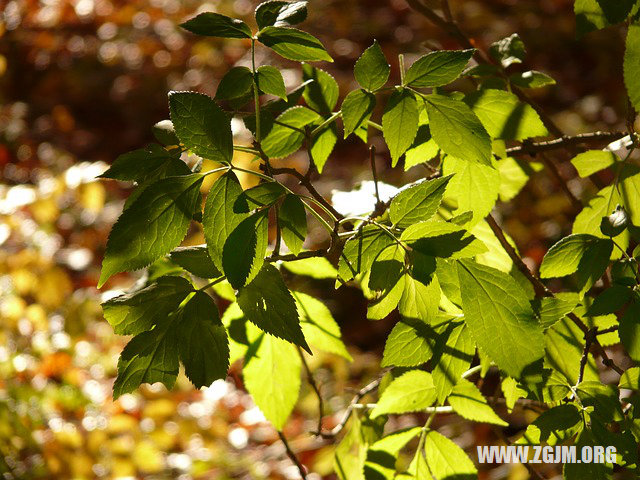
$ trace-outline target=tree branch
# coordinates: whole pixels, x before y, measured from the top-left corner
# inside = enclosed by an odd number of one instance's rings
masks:
[[[314,391],[318,400],[318,411],[319,409],[317,432],[322,432],[322,423],[324,412],[324,405],[323,398],[321,394],[319,386],[317,384],[300,347],[298,347],[297,350],[301,359],[303,365],[306,372],[308,382]]]
[[[298,255],[292,254],[280,254],[268,256],[265,260],[270,262],[279,261],[292,261],[315,257],[323,257],[329,254],[328,250],[324,249],[319,249],[315,250],[301,251]]]
[[[285,447],[287,455],[292,462],[296,465],[302,478],[305,480],[307,479],[306,469],[305,468],[298,459],[294,452],[291,449],[285,436],[281,431],[277,431],[279,437]]]
[[[604,143],[610,143],[627,135],[627,132],[603,132],[599,131],[597,132],[585,133],[572,136],[564,135],[558,138],[552,140],[539,142],[523,141],[521,145],[511,147],[506,149],[506,153],[511,156],[522,154],[527,154],[533,156],[537,153],[547,151],[569,147],[575,147],[583,145],[599,144]]]

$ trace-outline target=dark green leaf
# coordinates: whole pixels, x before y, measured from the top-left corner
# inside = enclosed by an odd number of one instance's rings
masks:
[[[102,304],[105,319],[112,325],[115,333],[126,335],[135,335],[151,329],[157,323],[163,320],[178,308],[181,303],[193,289],[191,283],[183,278],[175,276],[165,276],[159,278],[156,282],[140,290],[113,298]]]
[[[228,38],[252,38],[252,33],[248,26],[241,20],[231,18],[221,14],[210,12],[206,12],[200,14],[184,23],[179,26],[197,35],[210,36]]]
[[[404,261],[405,255],[404,249],[399,245],[394,243],[379,254],[372,265],[369,277],[368,288],[375,292],[373,301],[369,305],[367,312],[367,319],[377,320],[385,318],[398,304],[401,299],[405,289]]]
[[[620,321],[619,330],[619,335],[622,342],[625,347],[630,358],[636,362],[640,362],[640,302],[635,300],[628,308]]]
[[[576,18],[576,32],[578,37],[595,30],[601,29],[620,22],[624,21],[634,5],[635,0],[620,0],[614,1],[592,0],[575,0],[574,6],[574,10]]]
[[[197,246],[179,247],[170,253],[171,260],[189,272],[201,278],[216,278],[222,275],[211,259],[206,245]]]
[[[300,346],[310,353],[310,349],[302,333],[298,313],[294,299],[285,284],[278,270],[270,264],[265,264],[252,282],[239,290],[237,297],[238,303],[247,318],[259,328],[265,332],[271,334]]]
[[[638,81],[640,77],[640,24],[636,21],[629,25],[627,35],[623,66],[624,74],[624,80],[629,99],[636,110],[640,110],[640,85]],[[624,3],[630,3],[630,0],[626,0]]]
[[[309,64],[302,64],[303,81],[311,81],[306,87],[303,96],[308,106],[322,114],[330,114],[337,103],[339,95],[339,88],[337,83],[333,77],[328,73]]]
[[[243,211],[243,209],[247,208],[247,210],[261,207],[270,206],[276,203],[287,192],[284,186],[276,181],[266,181],[256,186],[246,190],[237,198],[234,204],[234,211]]]
[[[258,35],[258,40],[265,45],[273,50],[281,56],[287,59],[297,61],[324,61],[333,62],[333,60],[319,40],[313,36],[305,32],[293,28],[269,26],[262,29]]]
[[[262,210],[248,217],[238,224],[228,237],[224,245],[222,259],[223,269],[230,284],[236,289],[243,287],[252,281],[258,274],[263,264],[268,242],[268,210]]]
[[[175,130],[171,121],[169,120],[163,120],[158,122],[152,127],[152,131],[156,139],[164,145],[169,146],[175,146],[180,144],[179,140],[175,133]]]
[[[344,127],[344,139],[362,125],[366,126],[376,104],[376,99],[374,95],[363,90],[359,89],[351,92],[344,98],[341,108],[342,116]]]
[[[307,234],[307,224],[306,213],[304,205],[298,196],[291,194],[287,194],[279,210],[279,215],[278,220],[281,230],[282,239],[290,250],[295,254],[299,254],[302,249],[303,244]]]
[[[295,106],[285,111],[276,118],[277,122],[266,137],[262,140],[262,147],[265,153],[271,158],[280,158],[285,157],[298,150],[302,145],[304,138],[304,127],[322,118],[317,113],[303,106]]]
[[[373,262],[380,252],[395,242],[385,231],[374,225],[368,225],[348,239],[346,243],[339,261],[338,269],[339,275],[343,281],[347,281],[351,279],[360,272],[365,272],[369,270]]]
[[[526,50],[524,44],[518,34],[516,32],[510,36],[493,43],[490,47],[490,53],[493,58],[501,63],[504,68],[506,68],[513,64],[522,62],[526,55]]]
[[[253,85],[253,74],[249,68],[241,66],[231,68],[224,76],[220,82],[216,91],[215,98],[219,100],[229,100],[241,97],[251,92]]]
[[[169,99],[171,117],[177,136],[185,146],[201,157],[215,161],[230,162],[233,155],[233,144],[230,119],[224,111],[208,96],[193,92],[170,92]]]
[[[599,316],[614,313],[622,308],[632,297],[633,291],[629,288],[624,286],[614,285],[609,288],[596,297],[586,313],[587,316]]]
[[[460,76],[474,52],[473,48],[468,50],[453,50],[449,51],[445,50],[432,52],[416,60],[407,71],[405,75],[405,85],[418,88],[427,87],[435,87],[449,84]]]
[[[286,101],[287,97],[285,84],[282,75],[276,67],[265,65],[257,68],[257,81],[260,91],[266,94],[277,96]]]
[[[271,0],[258,5],[255,12],[256,21],[260,29],[270,26],[275,26],[279,27],[292,25],[303,22],[307,16],[307,1],[298,1],[290,2],[278,0]]]
[[[424,180],[408,188],[404,189],[392,199],[390,206],[390,218],[396,227],[404,228],[421,221],[429,220],[436,212],[440,205],[448,183],[451,179],[451,175],[431,180]]]
[[[179,245],[185,236],[199,197],[199,189],[204,176],[198,174],[172,177],[160,180],[147,187],[131,206],[123,212],[110,233],[107,245],[98,287],[102,286],[112,275],[123,271],[136,270],[147,266]]]
[[[484,244],[462,227],[451,223],[435,220],[417,223],[410,226],[402,233],[401,239],[413,249],[424,255],[435,257],[448,258],[461,258],[472,257],[478,254],[486,252],[487,250]]]
[[[338,140],[337,128],[335,123],[332,124],[325,127],[317,134],[315,134],[311,142],[310,154],[319,173],[322,173],[324,166],[332,152]],[[321,123],[318,120],[316,124]]]
[[[362,88],[370,92],[374,92],[383,86],[387,82],[390,72],[390,67],[378,42],[375,39],[373,45],[366,49],[356,62],[354,69],[354,73],[356,80]]]
[[[555,85],[556,83],[554,79],[546,74],[535,70],[512,74],[509,77],[510,82],[514,85],[521,88],[528,88],[532,89],[541,88],[546,86]]]
[[[386,105],[382,120],[383,134],[391,155],[392,161],[392,166],[395,166],[402,155],[412,144],[418,129],[419,114],[416,100],[412,92],[406,89],[400,89],[393,92]]]
[[[157,144],[149,144],[147,147],[126,153],[119,156],[108,170],[98,177],[105,178],[115,179],[123,181],[135,181],[139,183],[159,178],[162,172],[169,168],[178,169],[174,165],[179,164],[183,164],[187,173],[191,173],[186,164],[179,159],[179,157],[169,152]]]

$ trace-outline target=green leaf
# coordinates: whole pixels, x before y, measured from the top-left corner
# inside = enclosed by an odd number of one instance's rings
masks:
[[[457,207],[451,213],[458,214],[469,211],[473,214],[472,221],[468,222],[471,227],[482,220],[491,212],[497,201],[500,184],[500,172],[492,166],[474,162],[463,161],[451,156],[447,156],[443,163],[442,171],[444,175],[452,177],[447,186],[445,193],[445,203],[453,203]]]
[[[197,35],[210,36],[228,38],[251,38],[252,34],[250,28],[241,20],[231,18],[221,14],[210,12],[206,12],[200,14],[184,23],[179,26]]]
[[[574,157],[571,161],[581,177],[585,178],[599,171],[614,165],[618,159],[616,154],[610,151],[598,150],[591,150],[581,153]]]
[[[589,32],[607,27],[614,24],[624,21],[631,10],[635,2],[634,0],[621,0],[613,2],[609,1],[593,0],[575,0],[574,7],[574,11],[576,18],[576,28],[577,36],[580,37]]]
[[[469,332],[463,321],[446,321],[437,326],[438,338],[432,362],[435,366],[432,372],[438,402],[443,403],[454,387],[460,380],[462,375],[469,367],[475,353],[475,344]]]
[[[291,194],[287,194],[279,210],[279,215],[278,220],[281,230],[282,239],[290,250],[297,255],[301,252],[303,244],[307,234],[307,223],[305,207],[303,203],[297,195]]]
[[[524,44],[518,34],[516,32],[510,36],[493,43],[490,47],[490,55],[501,64],[503,68],[506,68],[513,64],[522,62],[526,56],[526,52]]]
[[[216,278],[222,275],[210,258],[206,245],[199,246],[179,247],[170,253],[171,260],[189,272],[201,278]]]
[[[548,135],[548,131],[540,119],[536,111],[529,105],[519,101],[514,94],[502,90],[484,89],[465,96],[464,102],[468,105],[478,117],[491,137],[508,140],[522,140],[527,138]]]
[[[338,264],[338,272],[341,279],[346,282],[350,280],[359,273],[368,271],[379,253],[395,242],[385,231],[374,225],[367,225],[347,240]]]
[[[283,77],[279,70],[275,67],[267,65],[263,65],[257,69],[257,83],[259,88],[263,93],[276,96],[286,101],[287,97],[286,89]]]
[[[511,157],[507,157],[502,159],[498,160],[497,165],[500,174],[499,191],[499,197],[502,202],[507,202],[515,198],[522,189],[527,183],[532,175],[545,167],[539,162],[522,161]]]
[[[376,258],[371,267],[368,284],[370,290],[375,291],[373,300],[369,305],[367,312],[367,318],[373,320],[377,320],[385,318],[398,304],[404,292],[405,285],[404,264],[405,255],[402,247],[395,243],[382,251]]]
[[[403,367],[411,367],[418,366],[427,362],[432,356],[437,335],[433,328],[424,322],[416,319],[407,317],[400,320],[393,328],[386,341],[381,366],[383,368],[392,366]]]
[[[372,419],[385,414],[393,413],[397,414],[418,411],[426,408],[432,405],[435,400],[435,390],[431,374],[427,372],[419,370],[412,370],[405,373],[391,382],[381,395],[376,406],[371,412]]]
[[[431,429],[425,437],[425,442],[424,446],[429,470],[434,477],[443,480],[447,479],[456,480],[472,480],[478,478],[478,472],[472,461],[462,449],[452,441],[446,437]]]
[[[307,108],[302,106],[295,106],[287,110],[278,116],[276,120],[278,123],[274,125],[270,132],[262,141],[262,147],[265,153],[271,158],[280,158],[285,157],[298,150],[302,145],[304,138],[304,127],[322,118],[318,114]]]
[[[279,27],[297,24],[303,22],[307,16],[307,1],[297,1],[291,2],[276,0],[271,0],[258,5],[255,11],[255,17],[259,28],[262,29],[269,26],[275,26]]]
[[[340,328],[334,319],[329,309],[319,300],[301,292],[291,292],[294,298],[300,315],[300,322],[303,333],[309,344],[319,350],[339,355],[349,361],[353,360],[342,341]]]
[[[255,349],[255,353],[247,358],[243,367],[243,377],[245,386],[264,415],[273,425],[277,430],[281,430],[297,402],[300,386],[301,361],[295,346],[270,335],[262,334],[256,342],[257,348],[253,345],[251,350]]]
[[[311,81],[306,87],[303,96],[308,106],[312,109],[324,114],[331,113],[338,101],[339,93],[339,88],[337,83],[333,77],[325,71],[304,63],[302,67],[303,81]]]
[[[412,92],[406,89],[398,89],[393,92],[386,105],[382,120],[383,134],[391,155],[392,161],[392,166],[395,166],[402,155],[412,144],[418,129],[419,114],[416,100]]]
[[[547,86],[555,85],[556,81],[545,73],[533,70],[516,73],[509,75],[509,81],[514,85],[521,88],[528,88],[532,89],[541,88]]]
[[[356,62],[354,68],[354,76],[362,88],[370,92],[373,92],[381,88],[387,82],[390,72],[390,66],[377,40],[374,40],[373,45],[366,49]]]
[[[241,97],[251,92],[253,85],[253,72],[247,67],[240,66],[231,68],[224,76],[220,82],[216,91],[215,98],[219,100],[229,100]]]
[[[311,143],[310,155],[319,173],[321,173],[325,164],[332,152],[338,139],[337,128],[335,123],[332,123],[331,125],[324,127],[320,133],[315,135]]]
[[[404,84],[413,88],[436,87],[446,85],[458,78],[462,73],[475,50],[469,49],[467,50],[445,50],[432,52],[421,57],[412,64],[405,74]]]
[[[305,32],[293,28],[269,26],[261,29],[257,36],[258,40],[266,46],[272,49],[281,56],[287,59],[297,61],[324,61],[333,62],[333,60],[319,40],[313,36]]]
[[[566,319],[562,319],[549,328],[545,335],[546,350],[545,359],[545,366],[552,368],[557,372],[561,374],[573,385],[577,382],[581,357],[584,349],[584,335],[578,327],[572,322]],[[585,379],[590,380],[598,380],[598,373],[596,365],[592,358],[588,358],[588,362],[585,368]]]
[[[413,249],[424,255],[445,258],[459,258],[472,257],[478,254],[486,252],[486,247],[464,228],[454,224],[435,220],[422,222],[411,225],[402,233],[401,239]]]
[[[629,287],[618,285],[613,285],[598,295],[587,310],[586,315],[591,317],[594,316],[599,316],[614,313],[622,308],[632,297],[633,292]]]
[[[409,441],[417,436],[421,431],[420,427],[414,427],[394,432],[377,441],[368,448],[366,461],[363,470],[366,479],[384,480],[393,480],[396,476],[396,462],[399,452]]]
[[[270,264],[265,264],[252,282],[240,289],[237,295],[237,300],[239,305],[249,321],[265,332],[293,343],[303,348],[310,353],[310,349],[303,335],[300,324],[299,317],[294,298],[287,288],[278,270]]]
[[[436,212],[439,207],[448,184],[451,179],[450,175],[431,180],[424,180],[408,188],[404,189],[393,198],[390,205],[390,218],[394,225],[399,228],[405,228],[417,222],[429,220]]]
[[[159,278],[156,282],[140,290],[113,298],[102,304],[105,319],[111,324],[116,334],[135,335],[151,329],[157,323],[161,321],[178,308],[181,303],[193,289],[191,283],[183,278],[175,276],[165,276]]]
[[[251,209],[270,206],[276,203],[279,199],[285,195],[287,191],[283,185],[276,181],[266,181],[244,191],[236,201],[234,205],[234,211],[241,211],[246,208],[247,213]]]
[[[191,173],[187,166],[175,155],[169,152],[157,144],[150,144],[144,148],[136,150],[120,155],[108,170],[97,178],[106,178],[115,179],[123,181],[134,181],[139,183],[163,177],[162,173],[169,168],[180,169],[175,165],[182,164],[185,168],[187,174]]]
[[[560,293],[553,297],[545,297],[537,300],[532,303],[534,310],[540,319],[540,323],[543,328],[547,328],[552,326],[567,314],[573,311],[576,306],[579,302],[579,296],[574,293]]]
[[[542,413],[533,423],[528,426],[524,435],[515,443],[527,445],[539,445],[542,441],[551,445],[556,445],[575,436],[582,426],[582,418],[580,413],[574,405],[569,404],[554,407]]]
[[[588,234],[600,237],[605,237],[600,228],[602,217],[608,216],[615,209],[616,205],[625,203],[623,198],[630,198],[630,195],[620,195],[619,190],[625,191],[624,180],[618,184],[618,188],[612,184],[599,191],[589,202],[577,216],[573,224],[572,233],[577,234]],[[615,238],[616,242],[623,248],[627,248],[629,241],[629,232],[626,230]]]
[[[640,391],[640,367],[633,367],[624,371],[619,380],[618,388],[623,389],[628,389],[636,391]]]
[[[503,370],[510,376],[518,378],[526,367],[542,357],[544,353],[544,343],[542,329],[534,315],[526,294],[511,276],[493,268],[477,264],[468,260],[462,260],[457,263],[465,321],[479,348],[485,353]]]
[[[211,98],[206,95],[193,92],[169,92],[169,100],[171,119],[178,137],[185,147],[204,158],[222,162],[230,162],[233,155],[233,142],[230,119],[227,115]]]
[[[604,423],[608,423],[616,420],[620,420],[624,417],[619,399],[619,393],[615,386],[604,384],[598,380],[581,382],[576,388],[577,395],[585,408],[591,406],[595,408],[591,415]]]
[[[370,118],[376,104],[376,99],[374,95],[361,89],[350,92],[343,101],[341,108],[344,130],[344,138],[347,138],[349,135],[362,126],[367,126],[367,122]]]
[[[426,104],[431,134],[438,145],[445,153],[466,161],[481,163],[487,165],[491,165],[491,140],[483,125],[473,111],[464,103],[455,99],[436,94],[432,94],[426,97]]]
[[[248,215],[249,207],[246,203],[242,204],[242,188],[237,177],[233,171],[229,171],[220,177],[211,188],[207,197],[203,217],[203,224],[205,237],[211,259],[219,270],[223,271],[223,248],[230,234]]]
[[[414,166],[432,159],[437,155],[439,150],[438,146],[432,138],[426,108],[421,108],[419,115],[418,131],[412,145],[405,153],[405,171]]]
[[[118,362],[118,374],[113,387],[113,396],[114,400],[124,394],[134,391],[140,384],[161,382],[170,390],[175,383],[179,369],[178,350],[176,342],[174,329],[171,320],[163,319],[153,330],[144,332],[137,335],[125,346]]]
[[[626,42],[623,67],[625,84],[630,101],[636,110],[640,110],[640,84],[638,81],[640,74],[640,23],[634,22],[629,25]]]
[[[461,379],[454,387],[448,398],[449,403],[457,414],[469,420],[478,422],[489,423],[501,426],[508,426],[508,423],[501,419],[488,404],[486,400],[478,388],[472,383],[465,379]]]
[[[268,210],[262,210],[244,219],[229,235],[224,245],[222,259],[223,269],[230,284],[237,289],[242,287],[249,283],[255,278],[263,264],[268,242]]]
[[[640,362],[640,302],[634,301],[628,308],[620,321],[619,330],[619,336],[630,358],[636,362]]]
[[[335,279],[338,273],[334,266],[324,257],[311,257],[293,261],[283,262],[283,267],[295,275],[306,276],[316,279]]]
[[[109,235],[98,288],[102,286],[112,275],[123,271],[136,270],[147,266],[179,245],[186,235],[188,227],[199,198],[199,190],[203,177],[199,174],[181,176],[161,179],[146,188],[131,206],[122,213]]]
[[[404,279],[404,290],[400,299],[398,306],[399,313],[403,316],[422,320],[426,322],[430,322],[436,317],[441,294],[440,290],[440,286],[436,277],[423,278],[415,273],[416,266],[414,264],[414,272],[405,274]],[[433,269],[435,269],[435,263],[433,257],[427,257],[416,252],[412,252],[414,258],[419,257],[425,259],[420,263],[426,263],[429,261],[433,263]]]
[[[226,378],[229,362],[229,349],[226,331],[220,320],[218,308],[213,299],[203,291],[198,291],[183,308],[176,320],[179,324],[179,357],[185,368],[186,375],[196,388],[211,385],[215,380]]]
[[[511,413],[518,399],[524,398],[528,395],[527,391],[521,388],[516,380],[510,377],[505,377],[502,381],[501,385],[501,389],[503,393],[505,400],[505,404],[509,413]]]

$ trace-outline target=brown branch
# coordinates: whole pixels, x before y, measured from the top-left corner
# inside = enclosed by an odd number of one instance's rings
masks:
[[[520,145],[512,147],[506,149],[506,153],[511,156],[522,154],[527,154],[533,156],[537,153],[547,151],[571,147],[576,147],[586,145],[605,143],[610,143],[627,135],[627,132],[597,132],[579,134],[572,136],[565,135],[555,139],[547,141],[537,142],[525,141]]]
[[[568,197],[573,208],[577,213],[581,211],[583,207],[582,203],[573,193],[569,188],[566,182],[555,163],[550,160],[546,155],[541,153],[537,156],[539,156],[544,164],[550,171],[560,187]]]
[[[307,377],[308,382],[314,391],[318,400],[318,406],[319,414],[318,421],[317,432],[322,432],[322,423],[324,412],[324,404],[320,389],[311,371],[302,351],[299,346],[297,349],[303,365],[305,369]]]
[[[281,431],[277,431],[279,437],[285,447],[287,455],[292,462],[296,465],[302,478],[306,480],[307,479],[307,475],[305,467],[300,462],[295,454],[291,449],[285,436]]]
[[[579,367],[579,373],[576,384],[576,387],[581,383],[584,377],[584,373],[585,369],[588,359],[588,355],[591,348],[592,343],[597,339],[597,326],[588,330],[584,335],[585,343],[582,355],[580,360]]]
[[[324,249],[319,249],[315,250],[301,251],[298,255],[292,254],[275,254],[270,256],[265,259],[270,262],[279,261],[292,261],[315,257],[323,257],[328,255],[329,251]]]

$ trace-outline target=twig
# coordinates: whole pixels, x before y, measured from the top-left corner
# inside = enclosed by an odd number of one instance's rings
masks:
[[[301,349],[298,347],[297,349],[303,365],[305,369],[307,377],[308,382],[314,391],[317,397],[318,401],[318,411],[319,409],[317,432],[322,432],[322,423],[324,412],[324,405],[323,398],[321,394],[319,386],[318,386]]]
[[[377,201],[376,206],[376,211],[382,203],[379,194],[378,179],[375,158],[375,154],[376,150],[374,145],[370,145],[370,160],[375,189],[375,193]]]
[[[316,250],[310,250],[301,252],[297,255],[293,254],[285,254],[283,255],[279,254],[270,256],[265,259],[270,262],[279,261],[292,261],[315,257],[322,257],[326,256],[329,252],[325,249],[318,249]]]
[[[522,154],[528,154],[534,157],[536,153],[569,147],[574,147],[582,145],[587,145],[595,143],[610,143],[627,135],[627,132],[602,132],[598,131],[571,136],[565,135],[555,139],[541,142],[533,142],[525,141],[520,145],[512,147],[506,149],[506,153],[511,156]]]
[[[583,207],[582,203],[573,193],[569,188],[565,180],[556,165],[544,154],[540,153],[539,156],[544,164],[551,172],[553,177],[556,178],[557,182],[561,188],[570,200],[572,206],[576,212],[580,212]]]
[[[276,238],[275,242],[274,249],[271,256],[279,256],[282,238],[280,221],[279,216],[279,207],[276,203],[275,208],[275,212],[276,234]]]
[[[602,335],[615,332],[618,330],[618,325],[614,325],[614,326],[605,329],[599,330],[597,331],[596,336]]]
[[[284,434],[280,431],[277,431],[279,437],[285,447],[287,455],[291,461],[295,464],[299,471],[301,477],[305,480],[307,479],[306,469],[300,462],[295,454],[291,449]]]
[[[585,343],[582,355],[580,360],[579,367],[579,373],[575,387],[577,387],[582,381],[584,377],[584,373],[588,358],[588,355],[591,348],[592,343],[596,340],[597,330],[597,326],[588,330],[584,335]]]

